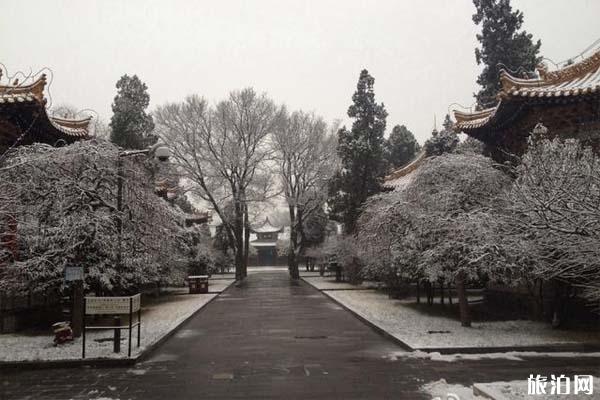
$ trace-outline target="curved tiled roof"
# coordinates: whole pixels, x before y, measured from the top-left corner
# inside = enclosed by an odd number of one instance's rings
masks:
[[[86,118],[77,120],[65,119],[54,117],[49,117],[50,121],[54,127],[62,132],[67,135],[76,137],[80,138],[84,138],[88,137],[89,133],[89,125],[91,121],[91,117]]]
[[[388,175],[384,177],[384,181],[383,185],[384,189],[392,190],[401,189],[405,187],[411,181],[413,176],[412,172],[414,172],[422,163],[425,159],[426,155],[425,151],[420,152],[415,159],[407,165],[401,168],[397,169],[393,171]]]
[[[273,233],[280,232],[282,228],[280,227],[276,227],[272,225],[267,217],[261,226],[253,228],[252,231],[256,233]]]
[[[545,66],[538,67],[539,78],[527,79],[515,77],[503,69],[500,73],[501,90],[497,96],[500,101],[495,107],[480,111],[470,113],[453,111],[457,122],[454,129],[458,131],[465,131],[480,128],[493,121],[501,108],[507,103],[515,99],[526,100],[530,98],[535,99],[545,99],[564,98],[600,94],[600,49],[592,55],[582,61],[549,73]]]
[[[31,84],[22,85],[0,85],[0,106],[11,107],[9,113],[15,113],[15,107],[19,107],[19,104],[26,104],[35,106],[42,110],[42,119],[39,123],[43,125],[45,129],[54,130],[54,135],[59,137],[71,138],[75,140],[89,137],[89,125],[91,121],[91,117],[87,117],[82,119],[69,119],[53,117],[49,116],[46,110],[46,100],[44,96],[44,90],[47,83],[46,76],[47,75],[43,74]]]

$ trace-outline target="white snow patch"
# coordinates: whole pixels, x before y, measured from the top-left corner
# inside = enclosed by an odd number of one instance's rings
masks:
[[[133,375],[142,376],[140,375],[145,375],[147,372],[147,370],[143,369],[129,369],[127,372]]]
[[[160,339],[216,296],[216,294],[199,294],[171,295],[163,297],[159,302],[149,304],[142,309],[141,340],[141,347],[136,347],[137,330],[132,331],[132,357],[136,356]],[[52,342],[53,338],[51,332],[45,335],[11,334],[0,334],[0,361],[66,360],[81,358],[82,345],[81,338],[77,338],[72,342],[55,347]],[[113,342],[109,340],[98,342],[97,339],[112,338],[113,330],[101,331],[89,331],[86,335],[86,358],[127,358],[127,343],[122,341],[121,352],[117,354],[112,352]],[[127,337],[127,331],[122,331],[122,337]],[[234,281],[228,281],[229,285]]]
[[[373,289],[378,288],[382,286],[382,284],[378,282],[374,282],[366,281],[360,284],[356,285],[351,284],[347,282],[336,282],[335,277],[333,276],[304,276],[303,277],[301,273],[301,278],[311,285],[320,290],[338,290],[365,289]]]
[[[433,398],[438,398],[446,400],[486,400],[485,398],[474,395],[472,389],[459,384],[449,384],[443,379],[436,381],[427,383],[420,388],[421,391],[429,395]]]
[[[551,400],[558,399],[562,400],[593,399],[600,399],[600,378],[597,376],[593,376],[593,393],[589,395],[587,394],[574,394],[574,381],[571,376],[569,394],[551,394],[550,384],[548,384],[546,389],[548,393],[544,394],[528,395],[527,380],[520,380],[503,382],[479,383],[474,384],[475,387],[495,397],[508,400],[520,400],[530,398],[538,400]]]
[[[598,344],[600,339],[596,333],[590,332],[553,330],[549,324],[533,321],[520,320],[493,322],[473,323],[471,328],[462,327],[459,321],[451,318],[428,315],[411,306],[416,300],[392,300],[384,293],[368,290],[334,290],[325,292],[334,299],[364,318],[391,334],[414,349],[439,348],[541,346],[589,343]]]
[[[516,351],[503,353],[491,353],[469,354],[460,353],[450,354],[442,354],[438,352],[429,352],[417,350],[412,352],[393,352],[383,357],[393,361],[400,359],[428,359],[434,361],[453,362],[465,360],[479,360],[500,359],[516,361],[525,361],[525,358],[534,358],[538,357],[551,358],[596,358],[600,359],[600,352],[583,353],[575,352],[520,352]]]

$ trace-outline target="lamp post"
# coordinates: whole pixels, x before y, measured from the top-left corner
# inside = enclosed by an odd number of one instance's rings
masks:
[[[122,218],[123,204],[123,185],[125,177],[124,176],[122,159],[125,157],[129,157],[139,155],[144,155],[150,158],[156,158],[161,163],[167,162],[170,155],[170,151],[168,147],[160,144],[156,144],[146,149],[126,151],[120,152],[117,163],[117,210],[118,214],[117,219],[117,230],[118,234],[117,251],[117,270],[121,272],[122,262],[122,240],[123,222]]]

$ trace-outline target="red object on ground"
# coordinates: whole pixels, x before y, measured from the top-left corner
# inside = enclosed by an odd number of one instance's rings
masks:
[[[59,322],[52,325],[55,337],[54,336],[54,341],[55,345],[62,344],[68,341],[73,341],[73,332],[70,326],[70,322]]]

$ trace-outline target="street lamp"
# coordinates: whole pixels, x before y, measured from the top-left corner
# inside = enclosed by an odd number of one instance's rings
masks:
[[[117,221],[118,238],[117,249],[117,270],[120,271],[122,264],[122,240],[123,222],[122,218],[123,202],[123,186],[124,178],[122,158],[139,155],[145,155],[151,159],[155,158],[162,163],[167,162],[170,156],[170,149],[166,146],[158,143],[145,149],[138,150],[124,151],[119,153],[117,168],[117,210],[118,214]]]

